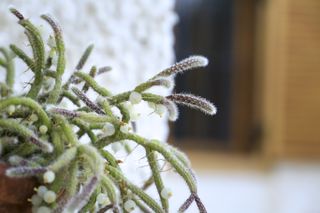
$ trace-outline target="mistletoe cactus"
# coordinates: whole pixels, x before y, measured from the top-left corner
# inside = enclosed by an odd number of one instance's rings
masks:
[[[30,199],[34,211],[39,213],[56,212],[129,212],[136,208],[143,212],[169,212],[169,204],[168,199],[172,193],[163,181],[159,161],[160,157],[170,164],[186,183],[190,192],[189,198],[181,205],[179,212],[186,211],[192,202],[196,203],[200,212],[207,212],[198,195],[196,179],[186,155],[176,148],[157,140],[144,138],[135,133],[134,122],[137,118],[131,106],[145,100],[156,114],[163,115],[167,110],[169,119],[174,122],[178,117],[178,110],[176,104],[185,105],[211,115],[216,114],[216,109],[213,104],[203,98],[188,94],[179,93],[163,96],[148,92],[150,88],[158,86],[172,89],[174,76],[187,70],[207,66],[208,60],[202,56],[192,56],[183,60],[164,70],[131,90],[118,94],[114,94],[106,88],[95,81],[95,77],[110,71],[109,67],[96,68],[94,65],[89,72],[84,72],[83,68],[93,49],[92,44],[86,49],[70,78],[66,82],[62,81],[65,68],[65,49],[62,32],[57,22],[47,14],[40,17],[52,27],[53,33],[46,44],[43,39],[39,29],[21,14],[18,10],[11,7],[10,11],[18,18],[18,23],[23,27],[32,51],[32,57],[13,44],[7,49],[1,48],[0,66],[6,71],[6,80],[0,84],[1,93],[0,108],[1,160],[7,162],[10,166],[6,171],[7,176],[16,178],[32,176],[38,178],[39,186],[35,189],[35,193]],[[146,182],[144,186],[139,186],[130,181],[119,165],[121,161],[106,148],[125,140],[129,140],[144,148],[146,157],[152,175]],[[14,65],[14,57],[22,60],[33,73],[34,77],[27,92],[19,95],[13,91],[15,70]],[[153,198],[145,192],[150,184],[155,184],[159,198]],[[64,107],[61,103],[64,98],[70,100],[74,106],[74,110]],[[87,94],[88,90],[94,91],[100,97],[93,101]],[[86,134],[91,142],[83,143]],[[114,108],[118,109],[120,113],[116,114]],[[125,148],[130,153],[130,146]]]

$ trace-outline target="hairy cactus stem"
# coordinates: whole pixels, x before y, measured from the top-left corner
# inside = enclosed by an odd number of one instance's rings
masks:
[[[38,115],[40,119],[43,123],[45,125],[50,129],[51,125],[51,122],[47,114],[42,108],[42,106],[35,101],[30,98],[26,97],[12,97],[1,100],[0,101],[0,110],[2,110],[7,107],[11,105],[20,105],[25,106],[30,108]]]
[[[114,183],[113,182],[107,175],[104,175],[101,180],[101,184],[103,188],[107,191],[108,197],[110,200],[113,206],[117,206],[119,202],[117,196]]]
[[[105,114],[103,110],[97,105],[93,102],[81,91],[75,87],[73,87],[72,90],[77,97],[87,106],[92,110],[97,113],[102,115]]]
[[[194,179],[193,174],[191,174],[189,169],[186,167],[184,165],[171,151],[164,147],[170,145],[166,145],[159,143],[161,142],[150,141],[138,135],[128,133],[130,134],[119,134],[118,136],[118,140],[124,140],[126,139],[131,140],[142,146],[146,148],[149,148],[162,154],[167,161],[174,167],[177,172],[186,182],[192,194],[197,192],[197,188],[196,183]]]
[[[94,45],[92,44],[90,45],[86,48],[77,65],[74,72],[69,78],[65,84],[64,83],[63,88],[68,90],[70,85],[74,80],[75,79],[75,75],[74,74],[82,69],[88,59],[91,54],[92,51],[94,47]]]
[[[115,168],[111,166],[107,165],[105,167],[108,172],[109,170],[110,175],[114,177],[116,179],[123,182],[128,188],[131,192],[135,194],[147,205],[155,212],[158,213],[162,213],[164,212],[162,208],[148,195],[142,190],[140,188],[133,184],[128,180]]]
[[[167,211],[168,213],[169,207],[168,198],[163,198],[165,197],[161,196],[161,192],[164,188],[164,185],[161,176],[159,166],[157,160],[156,153],[150,149],[148,148],[146,148],[146,154],[152,173],[153,179],[155,183],[159,196],[160,197],[162,206],[166,213]]]
[[[43,75],[42,72],[45,65],[45,52],[44,43],[40,32],[29,20],[25,19],[24,18],[22,14],[17,10],[13,8],[10,8],[11,12],[19,19],[19,24],[26,29],[25,34],[26,34],[28,38],[33,52],[34,60],[34,66],[29,67],[34,69],[33,70],[35,74],[35,78],[33,83],[32,84],[27,96],[33,98],[34,100],[37,96],[41,88],[43,79]],[[22,50],[16,49],[18,54],[22,60],[26,62],[27,65],[33,65],[30,60]],[[12,49],[15,50],[14,46]]]
[[[62,32],[59,26],[56,21],[51,18],[50,16],[46,15],[44,15],[40,16],[51,26],[54,32],[54,35],[58,57],[57,67],[56,72],[55,84],[54,87],[50,93],[48,101],[48,103],[56,103],[58,100],[59,96],[61,92],[62,84],[62,76],[64,72],[65,68],[65,49],[62,34]]]
[[[41,149],[42,151],[47,152],[49,153],[53,151],[53,148],[51,144],[45,141],[43,141],[37,138],[31,130],[17,122],[16,120],[8,119],[0,119],[0,127],[9,131],[17,134],[25,138],[27,142],[31,143],[35,145]]]
[[[85,93],[87,89],[85,89],[85,87],[89,88],[90,87],[96,92],[103,97],[107,97],[111,95],[111,92],[106,89],[98,84],[90,74],[87,74],[83,72],[80,71],[76,72],[73,74],[78,77],[84,81],[85,81],[84,89],[82,89]]]
[[[10,89],[11,90],[13,89],[15,73],[14,65],[13,60],[13,58],[8,51],[4,48],[0,48],[0,52],[4,55],[6,62],[2,62],[1,64],[6,68],[6,81],[7,85]]]

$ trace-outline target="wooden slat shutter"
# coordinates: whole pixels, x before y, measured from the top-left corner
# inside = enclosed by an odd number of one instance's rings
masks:
[[[264,32],[259,41],[263,43],[260,53],[260,57],[262,64],[257,67],[263,71],[261,84],[263,84],[263,104],[262,117],[265,135],[264,142],[268,154],[275,156],[320,157],[320,0],[266,0],[263,5],[264,16],[259,23],[258,30]]]

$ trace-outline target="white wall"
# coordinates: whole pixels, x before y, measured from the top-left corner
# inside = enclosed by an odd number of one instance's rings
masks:
[[[175,0],[110,0],[106,1],[88,0],[58,0],[52,1],[34,0],[30,1],[8,0],[0,0],[0,46],[16,43],[25,50],[29,49],[22,27],[17,24],[17,19],[8,11],[8,6],[12,5],[43,29],[44,37],[46,41],[51,30],[39,16],[44,13],[51,13],[60,23],[63,31],[67,52],[67,74],[72,71],[85,48],[91,43],[95,43],[95,49],[86,67],[87,71],[92,65],[103,66],[107,65],[113,67],[113,71],[98,80],[115,93],[128,90],[147,79],[162,69],[172,64],[174,60],[174,53],[173,46],[174,42],[173,27],[177,20],[177,17],[173,10]],[[148,137],[165,140],[168,133],[167,120],[151,115],[145,114],[138,123],[138,132]],[[18,62],[17,67],[17,74],[22,82],[30,81],[31,77],[30,72],[23,72],[27,69],[22,63]],[[16,90],[22,90],[23,84],[16,84]],[[140,110],[144,111],[146,109],[143,105]],[[157,91],[163,94],[169,91]]]
[[[320,213],[320,164],[294,163],[286,162],[277,165],[269,171],[234,171],[230,170],[198,171],[199,194],[207,208],[208,212],[227,213]],[[183,181],[175,175],[172,175],[167,178],[170,180],[171,187],[174,192],[171,202],[173,209],[178,209],[181,204],[187,196],[187,189]],[[197,212],[195,205],[186,212]]]

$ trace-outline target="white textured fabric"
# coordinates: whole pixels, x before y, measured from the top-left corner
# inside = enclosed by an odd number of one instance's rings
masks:
[[[110,0],[106,1],[88,0],[77,1],[73,0],[58,0],[52,1],[34,0],[30,1],[8,0],[0,0],[0,46],[14,43],[30,52],[22,27],[16,24],[17,20],[8,10],[8,5],[13,5],[36,24],[44,28],[44,38],[48,39],[48,33],[52,31],[39,16],[44,13],[50,13],[58,20],[62,28],[67,51],[67,74],[72,71],[85,48],[91,43],[95,44],[94,51],[85,67],[87,71],[91,65],[104,66],[111,66],[113,70],[98,80],[116,93],[131,89],[137,84],[146,80],[157,72],[171,64],[174,59],[173,45],[174,41],[173,32],[173,27],[177,19],[176,15],[173,10],[174,6],[174,0]],[[143,111],[141,119],[138,123],[138,133],[147,137],[165,140],[168,133],[167,120],[154,115],[150,115],[150,111],[143,102],[138,108]],[[24,72],[26,68],[22,63],[17,62],[17,74],[24,83],[31,78],[30,72]],[[16,84],[17,89],[23,88],[21,84]],[[157,91],[163,94],[169,91]]]

